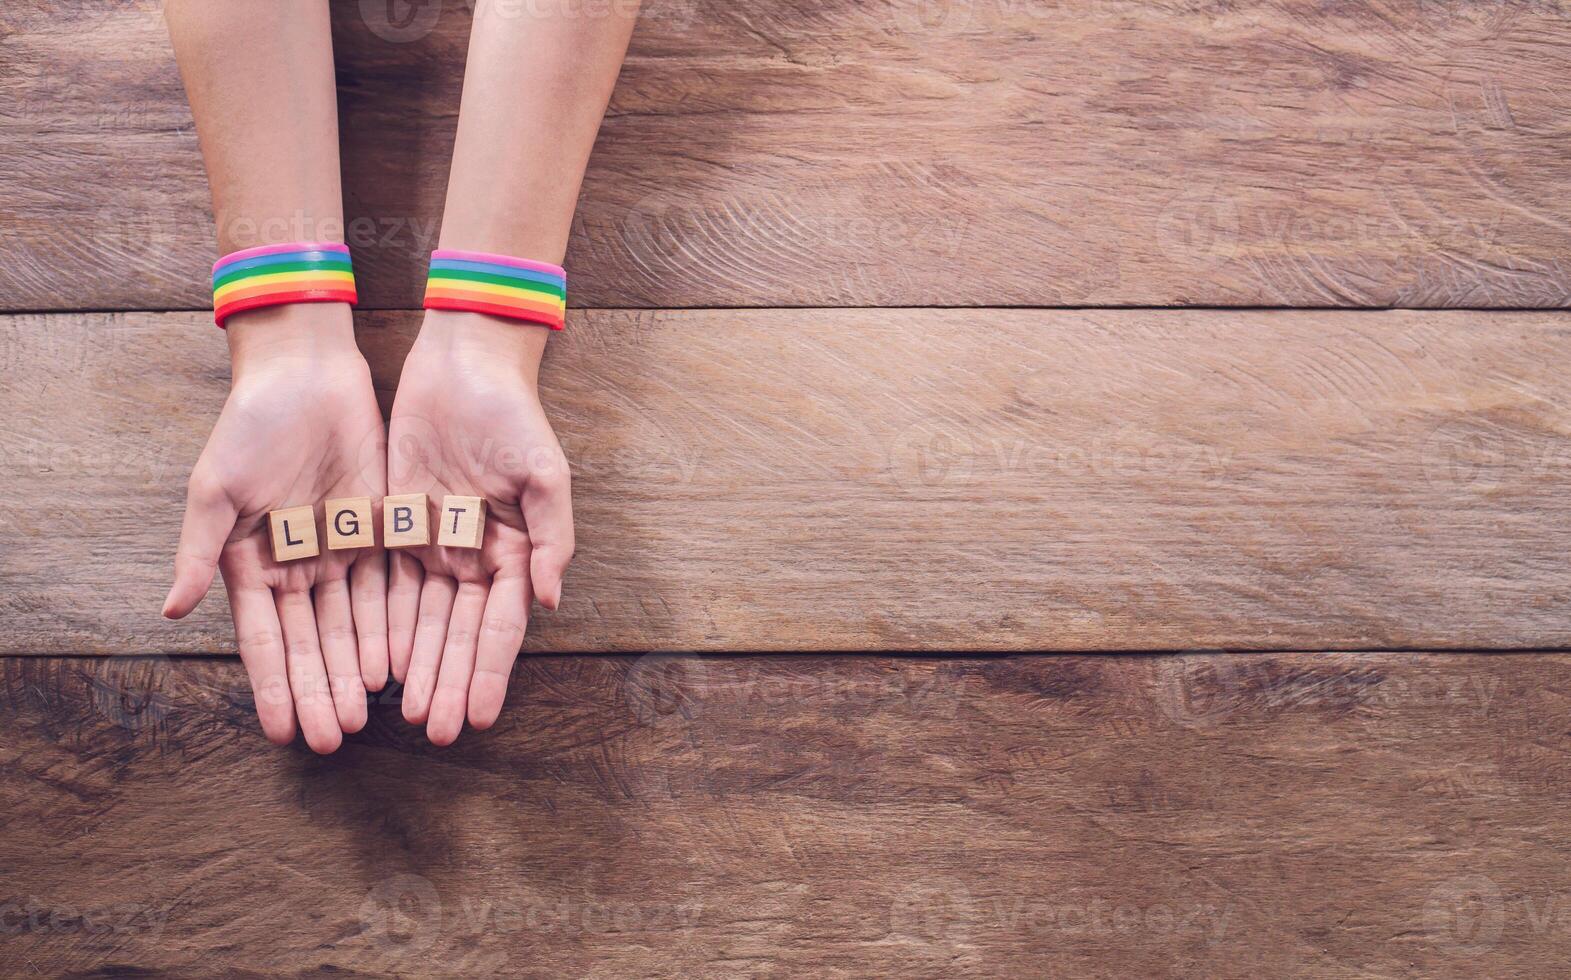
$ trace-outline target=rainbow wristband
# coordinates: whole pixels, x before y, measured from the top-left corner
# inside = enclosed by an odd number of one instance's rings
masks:
[[[565,319],[566,274],[562,266],[488,253],[438,248],[432,254],[424,303],[424,308],[469,311],[544,324],[554,330],[563,330]]]
[[[297,242],[244,249],[225,256],[213,265],[214,320],[222,329],[227,318],[234,313],[266,306],[305,302],[357,302],[357,295],[349,250],[345,244],[326,242]]]

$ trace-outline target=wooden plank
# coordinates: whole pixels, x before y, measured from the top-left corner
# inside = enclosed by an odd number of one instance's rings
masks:
[[[1562,307],[1571,299],[1571,161],[1563,151],[1571,118],[1571,8],[1561,0],[1160,2],[1145,0],[817,2],[650,0],[589,173],[570,257],[576,303],[589,307],[1183,305]],[[8,0],[0,19],[0,136],[11,150],[0,176],[0,309],[201,309],[213,238],[195,139],[154,0]],[[366,306],[414,308],[438,222],[469,20],[465,3],[407,5],[336,3],[348,212]],[[415,13],[407,29],[389,20],[389,10]]]
[[[1418,977],[1563,976],[1571,969],[1564,854],[1571,847],[1565,719],[1571,708],[1571,656],[1559,655],[1292,655],[918,659],[787,657],[536,658],[520,662],[511,706],[496,728],[439,751],[399,719],[395,696],[373,707],[370,725],[332,758],[266,747],[256,729],[243,673],[236,662],[9,658],[0,663],[0,790],[6,962],[38,974],[297,975],[763,976]]]
[[[526,647],[535,651],[1473,648],[1563,646],[1571,642],[1571,383],[1563,369],[1571,318],[1549,313],[1278,311],[781,310],[669,312],[579,311],[548,353],[542,389],[574,468],[579,548],[560,611],[535,621]],[[226,350],[203,313],[0,317],[0,440],[11,485],[0,503],[0,652],[187,652],[231,650],[231,631],[221,599],[184,625],[157,620],[180,516],[184,481],[226,393]],[[379,386],[392,386],[418,319],[412,312],[364,316],[360,336]]]

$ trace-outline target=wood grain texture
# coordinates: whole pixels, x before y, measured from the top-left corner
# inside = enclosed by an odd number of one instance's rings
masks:
[[[331,758],[266,747],[256,728],[243,673],[237,662],[19,658],[0,660],[0,803],[6,812],[3,956],[21,974],[291,975],[598,976],[1548,977],[1571,971],[1571,895],[1564,874],[1571,662],[1566,655],[1276,655],[893,660],[873,657],[539,658],[522,661],[498,728],[437,750],[399,719],[395,696],[372,708],[370,726]]]
[[[560,611],[531,623],[529,651],[1528,648],[1571,644],[1571,383],[1563,369],[1571,320],[1553,313],[779,310],[642,313],[580,310],[548,350],[542,390],[573,467],[579,548]],[[184,625],[157,619],[181,514],[183,483],[226,393],[226,350],[202,313],[0,317],[0,441],[11,486],[0,502],[0,594],[6,625],[0,653],[202,652],[233,648],[226,608],[216,595]],[[386,398],[418,321],[414,313],[363,316],[359,337]],[[518,451],[501,439],[465,450],[479,467],[520,465]]]
[[[649,0],[593,160],[569,256],[575,304],[591,307],[1169,305],[1564,307],[1571,298],[1571,160],[1564,151],[1571,118],[1571,12],[1562,0],[1196,2],[1192,0],[930,0],[801,2]],[[0,309],[202,309],[213,238],[194,134],[155,1],[7,0],[0,23]],[[391,4],[335,3],[347,203],[362,297],[368,307],[415,308],[439,219],[469,20],[466,3]]]

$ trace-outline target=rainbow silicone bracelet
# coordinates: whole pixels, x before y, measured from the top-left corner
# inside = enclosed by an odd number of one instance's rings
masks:
[[[562,330],[565,322],[566,273],[561,266],[489,253],[447,249],[438,249],[432,253],[424,302],[424,308],[471,311],[544,324],[554,330]]]
[[[357,295],[349,250],[345,244],[329,242],[298,242],[250,248],[230,253],[213,265],[214,317],[219,328],[234,313],[266,306],[304,302],[357,302]]]

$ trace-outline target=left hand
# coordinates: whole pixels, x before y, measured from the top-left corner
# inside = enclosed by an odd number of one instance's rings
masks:
[[[444,746],[457,739],[466,718],[475,729],[489,728],[498,717],[535,597],[548,609],[558,608],[564,573],[575,549],[568,464],[538,399],[538,367],[548,329],[467,312],[428,311],[421,333],[405,362],[389,424],[389,494],[427,493],[432,513],[430,546],[391,551],[388,598],[389,652],[394,677],[404,683],[403,715],[413,724],[425,723],[430,741]],[[436,545],[444,494],[484,497],[487,509],[482,548],[474,550]]]
[[[326,498],[371,497],[376,507],[385,491],[383,427],[368,366],[355,345],[349,308],[342,304],[294,304],[246,311],[230,318],[227,338],[233,356],[233,385],[225,406],[190,477],[185,518],[175,562],[175,578],[162,612],[175,620],[189,614],[207,593],[215,571],[221,571],[229,594],[240,655],[250,677],[260,724],[271,742],[288,744],[298,728],[314,752],[331,752],[367,721],[366,691],[382,688],[388,672],[385,617],[386,571],[382,548],[333,551],[319,536],[319,556],[282,563],[273,560],[268,531],[269,511],[308,504],[319,514]]]

